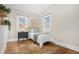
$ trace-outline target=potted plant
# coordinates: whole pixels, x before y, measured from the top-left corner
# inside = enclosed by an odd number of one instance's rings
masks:
[[[10,8],[8,8],[2,4],[0,4],[0,17],[6,17],[7,17],[7,13],[8,15],[11,11]],[[11,24],[9,20],[4,20],[4,18],[1,20],[1,25],[8,25],[10,31],[11,25]]]

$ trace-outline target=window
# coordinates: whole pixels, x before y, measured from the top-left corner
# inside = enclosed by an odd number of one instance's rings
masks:
[[[45,17],[44,15],[42,19],[43,25],[43,32],[48,33],[51,31],[51,22],[52,18],[51,15],[45,15]]]
[[[19,16],[18,14],[17,19],[17,30],[20,31],[28,31],[28,27],[29,25],[28,17],[24,16]]]

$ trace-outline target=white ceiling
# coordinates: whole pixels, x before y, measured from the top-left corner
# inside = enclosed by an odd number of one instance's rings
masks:
[[[50,4],[7,4],[6,6],[10,7],[11,8],[23,10],[29,12],[37,14],[43,13],[42,12],[47,9],[52,5]]]

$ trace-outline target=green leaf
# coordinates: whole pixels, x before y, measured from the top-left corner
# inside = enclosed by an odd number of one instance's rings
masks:
[[[8,13],[12,12],[11,11],[10,8],[5,8],[7,7],[2,4],[0,4],[0,10],[2,10]]]

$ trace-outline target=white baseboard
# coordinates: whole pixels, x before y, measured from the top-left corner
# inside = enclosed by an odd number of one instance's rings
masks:
[[[67,43],[64,43],[60,41],[55,40],[55,42],[54,43],[63,47],[68,48],[72,50],[77,51],[79,52],[79,47],[77,46],[72,45]]]
[[[16,38],[12,39],[8,39],[7,42],[18,41],[18,39]]]
[[[7,42],[18,41],[18,40],[18,38],[13,38],[15,39],[11,39],[7,40]],[[19,39],[20,40],[26,40],[26,37],[25,39],[23,38],[24,39]]]

